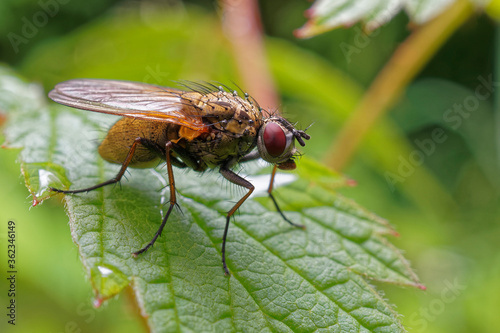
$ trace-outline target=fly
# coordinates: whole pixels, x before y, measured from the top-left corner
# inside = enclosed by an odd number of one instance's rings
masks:
[[[60,83],[48,94],[51,99],[61,104],[80,109],[122,116],[111,128],[98,149],[100,156],[109,162],[121,164],[121,169],[114,178],[87,188],[75,190],[50,189],[58,193],[72,194],[91,191],[107,185],[119,182],[128,167],[144,168],[156,166],[161,159],[166,162],[169,181],[170,205],[159,228],[150,242],[131,255],[136,257],[150,248],[160,235],[176,203],[175,183],[172,167],[190,168],[198,172],[218,168],[221,175],[229,181],[248,190],[227,213],[222,245],[222,263],[225,274],[230,275],[225,259],[226,243],[230,218],[254,191],[254,185],[231,170],[239,163],[261,158],[274,165],[268,190],[269,195],[282,218],[294,227],[305,228],[292,222],[282,213],[272,193],[274,178],[277,169],[291,170],[296,168],[294,159],[296,155],[295,140],[303,147],[310,136],[303,131],[298,130],[285,118],[275,115],[265,117],[257,102],[247,94],[241,98],[236,91],[230,92],[211,84],[192,83],[188,91],[134,82],[110,80],[86,79],[76,79]]]

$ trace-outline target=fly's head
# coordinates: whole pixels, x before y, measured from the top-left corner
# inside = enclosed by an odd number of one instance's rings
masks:
[[[273,116],[264,120],[264,123],[259,130],[258,134],[257,145],[260,156],[267,162],[277,165],[279,169],[286,170],[290,170],[295,169],[296,166],[293,158],[297,151],[295,147],[295,139],[301,146],[305,146],[304,139],[308,141],[311,137],[302,130],[298,130],[288,121],[284,117]]]

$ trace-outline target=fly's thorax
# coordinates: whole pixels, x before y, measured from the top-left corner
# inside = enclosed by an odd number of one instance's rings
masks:
[[[258,130],[262,125],[262,115],[261,117],[260,112],[252,108],[245,109],[241,106],[237,106],[232,117],[228,119],[224,119],[221,121],[214,124],[219,130],[228,134],[236,138],[244,136],[256,137]]]
[[[203,117],[205,123],[214,129],[222,131],[227,131],[237,136],[246,135],[256,135],[258,129],[262,124],[262,115],[259,107],[252,102],[249,98],[242,98],[235,92],[231,93],[221,90],[204,94],[197,92],[186,92],[181,97],[186,101],[185,105],[197,109],[197,114]]]
[[[207,105],[215,105],[218,107],[210,107],[209,112],[205,113],[204,120],[210,128],[209,133],[187,143],[190,153],[196,156],[210,167],[216,167],[232,159],[238,159],[247,154],[254,149],[257,143],[257,134],[259,129],[262,125],[263,120],[259,109],[245,100],[240,98],[235,99],[232,95],[227,96],[226,94],[221,94],[223,98],[208,100]],[[223,107],[223,112],[217,113],[219,107]],[[231,110],[230,114],[225,111]]]
[[[196,159],[211,168],[214,168],[230,160],[238,160],[243,156],[253,150],[256,144],[256,137],[243,136],[236,138],[224,132],[211,132],[212,135],[204,138],[200,137],[194,140],[185,143],[188,153]]]

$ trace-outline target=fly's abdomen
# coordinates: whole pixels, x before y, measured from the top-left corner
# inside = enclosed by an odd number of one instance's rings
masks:
[[[167,127],[173,124],[163,122],[151,121],[147,121],[131,118],[122,118],[112,126],[107,135],[99,147],[99,154],[108,162],[120,164],[124,162],[135,139],[140,137],[151,143],[151,148],[143,145],[138,145],[129,165],[130,167],[139,168],[145,168],[154,167],[165,157],[158,153],[158,151],[164,150],[167,138]]]

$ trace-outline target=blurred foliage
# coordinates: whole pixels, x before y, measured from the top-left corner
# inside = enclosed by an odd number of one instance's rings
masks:
[[[111,7],[121,1],[114,0],[91,0],[83,2],[79,1],[59,0],[43,0],[39,1],[27,0],[5,0],[0,3],[0,11],[1,15],[0,26],[0,35],[5,37],[0,42],[0,54],[2,54],[2,60],[14,64],[18,63],[21,60],[28,54],[33,46],[48,39],[56,38],[75,29],[98,16]],[[19,41],[19,44],[15,43],[15,47],[11,42],[11,40]],[[21,41],[12,34],[14,34],[22,38]]]
[[[498,179],[498,130],[493,127],[498,120],[498,107],[495,103],[496,90],[456,129],[442,118],[446,111],[475,93],[480,77],[498,76],[498,41],[496,24],[485,15],[472,16],[450,39],[420,74],[395,109],[372,130],[346,173],[358,182],[358,187],[343,190],[344,194],[391,221],[402,235],[396,242],[412,261],[428,292],[385,287],[387,296],[404,316],[403,323],[412,332],[496,332],[500,324],[496,311],[500,306],[500,256],[498,252],[500,201]],[[179,2],[117,2],[105,1],[69,2],[31,39],[15,52],[7,38],[0,41],[0,60],[9,63],[31,80],[39,80],[48,90],[58,81],[74,77],[100,77],[146,81],[153,79],[152,72],[166,73],[158,83],[168,85],[170,80],[182,79],[238,81],[229,52],[217,49],[226,43],[218,25],[218,7],[214,2],[200,1]],[[310,4],[303,1],[276,0],[260,2],[271,67],[283,98],[283,107],[289,117],[305,126],[314,121],[310,130],[312,139],[303,151],[314,158],[323,158],[336,132],[367,86],[400,43],[410,34],[407,16],[401,14],[369,36],[362,35],[360,26],[336,30],[308,40],[295,40],[292,31],[305,23],[303,12]],[[2,224],[10,218],[18,220],[24,272],[20,287],[26,295],[20,308],[40,326],[25,331],[68,331],[63,324],[75,321],[83,331],[138,331],[141,323],[123,309],[129,302],[109,302],[104,310],[95,312],[96,320],[89,320],[79,309],[80,304],[90,305],[91,290],[83,281],[76,250],[68,236],[67,217],[50,202],[28,212],[29,199],[15,163],[15,152],[2,150],[0,154],[2,191],[0,216]],[[386,181],[386,172],[398,174],[401,158],[408,160],[410,154],[421,149],[414,141],[428,139],[435,128],[444,128],[447,138],[411,174],[393,188]],[[38,1],[9,1],[0,3],[0,31],[4,37],[10,32],[21,34],[24,16],[29,20],[41,9]],[[157,32],[152,25],[151,40],[140,41],[137,37],[120,35],[120,25],[149,24],[151,15],[161,15],[162,11],[172,11],[189,23]],[[360,50],[348,56],[339,47],[343,42]],[[117,28],[111,36],[103,36],[98,33],[103,26]],[[137,19],[129,19],[128,11],[139,13]],[[67,289],[72,292],[54,293],[53,288]],[[52,265],[55,257],[62,261],[57,268]],[[207,48],[216,55],[207,59]],[[80,41],[82,35],[88,35],[86,43]]]
[[[303,38],[309,38],[339,27],[350,27],[354,22],[362,21],[366,32],[370,32],[389,22],[393,17],[401,11],[406,12],[410,18],[411,22],[420,25],[429,22],[444,12],[450,9],[451,6],[460,2],[467,4],[473,4],[478,8],[482,8],[488,4],[491,0],[436,0],[432,1],[418,0],[402,0],[395,2],[388,0],[374,0],[365,2],[354,0],[345,0],[341,1],[333,0],[315,0],[312,6],[305,12],[308,20],[304,26],[295,31],[296,36]]]

